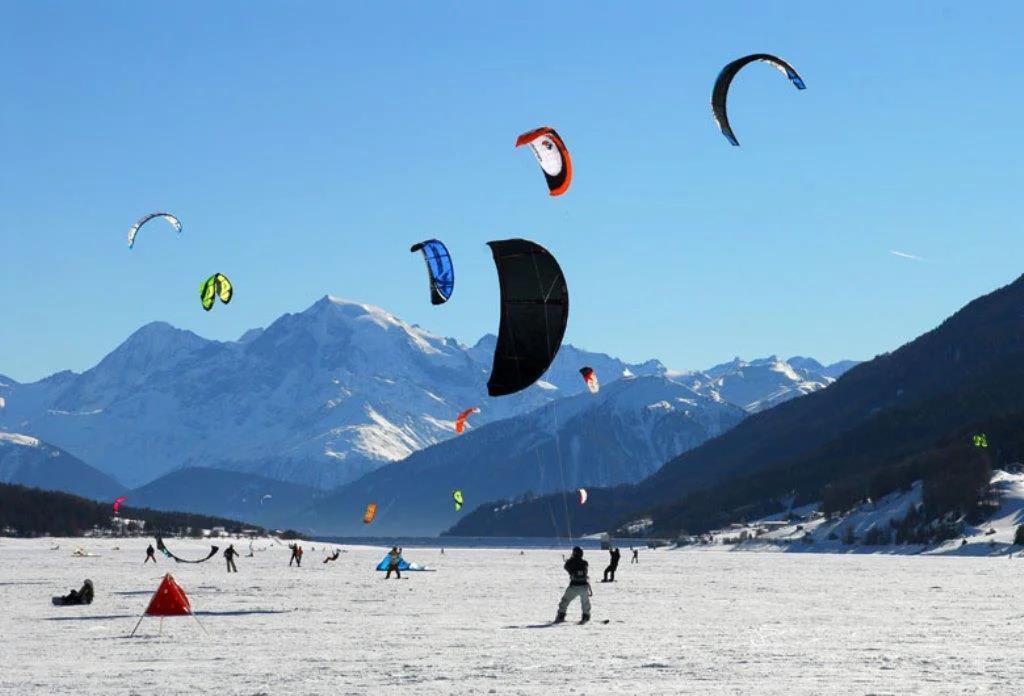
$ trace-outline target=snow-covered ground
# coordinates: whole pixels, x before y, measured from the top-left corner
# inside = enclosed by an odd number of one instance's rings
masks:
[[[324,565],[325,545],[307,541],[303,568],[288,567],[289,549],[270,541],[256,542],[256,556],[247,559],[248,542],[239,543],[238,573],[228,575],[221,557],[199,565],[177,565],[160,556],[158,565],[142,565],[147,539],[2,539],[0,545],[0,694],[65,694],[105,696],[120,694],[361,694],[394,692],[430,694],[1014,694],[1024,682],[1024,609],[1016,603],[1024,574],[1024,558],[693,552],[642,549],[636,566],[624,550],[616,584],[598,583],[608,553],[587,550],[593,584],[593,620],[611,623],[530,628],[550,620],[566,582],[561,551],[529,549],[406,549],[406,558],[438,569],[386,581],[374,568],[385,548],[351,547],[335,562]],[[146,618],[135,638],[126,637],[167,570],[183,585],[207,634],[188,616],[164,619]],[[96,583],[96,601],[90,606],[57,608],[49,598],[79,586],[86,576]],[[167,542],[176,553],[202,555],[210,546],[203,541]],[[72,556],[75,546],[97,555]]]

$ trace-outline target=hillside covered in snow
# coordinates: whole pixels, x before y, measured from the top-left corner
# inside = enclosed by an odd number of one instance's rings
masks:
[[[452,506],[452,490],[461,490],[469,508],[490,500],[595,486],[610,486],[637,482],[659,468],[664,461],[730,429],[747,416],[743,410],[714,396],[705,396],[662,376],[625,377],[604,386],[598,394],[585,393],[552,402],[528,413],[481,426],[461,436],[414,453],[403,461],[386,465],[324,497],[302,515],[299,528],[314,527],[321,533],[356,535],[363,533],[362,513],[368,502],[376,502],[379,510],[373,528],[375,534],[434,536],[464,515]]]
[[[777,550],[800,552],[875,552],[912,554],[1007,555],[1024,551],[1018,531],[1024,523],[1024,470],[1015,466],[1015,472],[995,470],[991,478],[987,513],[984,518],[971,520],[963,515],[950,515],[937,519],[928,517],[922,493],[922,481],[914,481],[908,490],[894,492],[877,500],[865,499],[845,513],[826,515],[820,509],[820,503],[803,506],[746,523],[738,523],[697,536],[679,538],[682,546],[722,546],[744,551]]]
[[[578,370],[585,365],[593,368],[606,389],[623,376],[660,377],[667,391],[637,406],[637,415],[658,402],[673,402],[671,381],[690,388],[696,401],[691,410],[735,399],[751,411],[829,384],[828,367],[794,367],[776,359],[747,363],[740,361],[704,372],[671,372],[656,359],[634,364],[564,344],[551,368],[535,385],[516,395],[494,399],[485,392],[496,338],[487,335],[471,347],[405,323],[383,309],[325,296],[301,313],[284,315],[266,328],[249,330],[238,341],[212,341],[160,322],[144,325],[94,367],[81,374],[65,371],[28,385],[0,378],[0,431],[28,434],[54,444],[127,486],[138,487],[182,468],[228,470],[324,490],[344,485],[376,469],[453,437],[456,414],[474,405],[481,409],[469,420],[471,429],[530,412],[548,403],[587,392]],[[646,471],[656,465],[652,457],[679,454],[680,447],[653,449],[619,450],[625,467]],[[678,441],[690,448],[699,441],[687,435]]]

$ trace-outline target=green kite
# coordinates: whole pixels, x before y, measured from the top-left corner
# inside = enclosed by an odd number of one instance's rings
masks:
[[[216,273],[204,281],[200,288],[200,296],[202,304],[204,310],[210,311],[215,303],[216,298],[219,296],[222,302],[225,304],[229,303],[233,295],[233,286],[226,276],[220,273]]]

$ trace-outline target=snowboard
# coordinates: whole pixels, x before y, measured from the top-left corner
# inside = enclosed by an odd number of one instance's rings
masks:
[[[77,606],[89,604],[92,602],[67,601],[66,597],[62,596],[52,596],[52,604],[55,606]]]
[[[575,622],[571,621],[564,621],[560,622],[550,621],[551,622],[537,624],[515,625],[508,626],[505,628],[516,629],[534,629],[561,626],[584,625],[584,622],[579,621]],[[610,623],[611,619],[604,619],[602,620],[592,620],[586,624],[606,625]]]

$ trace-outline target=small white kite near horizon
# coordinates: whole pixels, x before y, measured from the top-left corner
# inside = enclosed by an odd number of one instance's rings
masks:
[[[915,255],[894,250],[892,250],[891,254],[899,257],[917,261],[927,260],[922,257]]]

